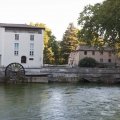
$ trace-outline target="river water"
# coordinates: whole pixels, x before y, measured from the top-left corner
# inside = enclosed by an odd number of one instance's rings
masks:
[[[38,84],[20,84],[16,85],[0,85],[0,120],[120,120],[120,86],[109,86],[90,84]]]

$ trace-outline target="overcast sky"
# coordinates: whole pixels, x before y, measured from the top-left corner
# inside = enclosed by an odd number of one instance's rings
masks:
[[[69,23],[72,22],[76,25],[75,26],[77,25],[77,20],[79,16],[79,13],[83,10],[84,6],[88,5],[89,4],[93,4],[104,1],[102,0],[0,0],[0,22],[5,23],[25,23],[29,24],[30,22],[34,22],[45,23],[52,31],[58,40],[62,39],[63,34],[65,31]]]

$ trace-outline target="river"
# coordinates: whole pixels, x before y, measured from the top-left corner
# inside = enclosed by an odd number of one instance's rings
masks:
[[[120,120],[120,86],[110,86],[91,84],[69,84],[65,83],[67,84],[25,84],[9,85],[5,85],[1,84],[0,87],[0,120]]]

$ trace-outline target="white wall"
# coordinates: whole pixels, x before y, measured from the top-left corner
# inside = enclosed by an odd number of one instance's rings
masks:
[[[3,44],[4,34],[4,28],[0,28],[0,54],[2,54],[3,45],[2,47]]]
[[[21,64],[21,56],[26,56],[27,58],[27,62],[26,64],[22,64],[25,67],[39,67],[43,66],[43,36],[44,35],[35,33],[31,33],[15,32],[17,33],[11,32],[5,32],[4,39],[4,52],[3,63],[1,63],[5,66],[6,66],[11,63],[16,62],[20,63]],[[29,55],[30,49],[30,36],[31,34],[34,35],[34,55],[33,57]],[[18,56],[14,56],[14,43],[19,43],[19,54]],[[19,34],[19,40],[15,40],[15,34]],[[29,58],[34,58],[34,60],[29,60]]]
[[[0,28],[0,67],[2,64],[3,60],[4,48],[4,35],[5,29],[4,28]]]
[[[0,56],[0,67],[1,65],[1,54]]]

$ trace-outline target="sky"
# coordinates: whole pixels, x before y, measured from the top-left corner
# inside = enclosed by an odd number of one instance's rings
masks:
[[[28,24],[31,22],[38,23],[42,23],[46,24],[47,27],[51,29],[53,34],[56,38],[57,40],[61,40],[65,31],[70,23],[72,22],[77,28],[77,20],[79,16],[79,13],[83,11],[84,6],[88,5],[89,4],[93,4],[101,2],[104,0],[0,0],[0,23],[9,23],[24,24]]]

